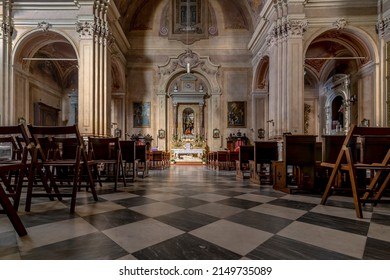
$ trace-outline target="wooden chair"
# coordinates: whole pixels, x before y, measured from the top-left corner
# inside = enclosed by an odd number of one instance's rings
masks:
[[[239,151],[239,157],[237,161],[236,162],[236,176],[237,178],[246,179],[250,178],[249,160],[251,162],[254,158],[254,146],[240,146]]]
[[[63,197],[71,197],[70,210],[72,214],[75,210],[77,193],[80,188],[82,170],[86,171],[86,187],[91,190],[94,200],[98,200],[91,171],[91,163],[88,159],[84,142],[76,125],[70,126],[37,126],[29,125],[28,128],[31,135],[31,139],[28,135],[24,135],[24,140],[27,145],[34,145],[35,148],[31,154],[31,169],[29,173],[29,183],[27,193],[25,210],[30,212],[32,197],[49,197],[50,199],[57,198],[61,201]],[[74,144],[66,146],[66,150],[61,150],[59,143],[59,138],[71,138]],[[62,175],[62,170],[71,170],[72,175],[65,179]],[[46,192],[33,192],[37,187],[41,188],[43,186]],[[70,192],[65,191],[67,188],[71,188]],[[38,180],[34,178],[40,178],[41,185]],[[64,180],[69,182],[64,185]],[[65,189],[60,193],[60,188]],[[46,141],[49,141],[49,145]]]
[[[125,178],[131,177],[131,178],[134,183],[137,179],[138,175],[138,169],[139,161],[136,156],[136,148],[135,141],[127,140],[121,140],[123,141],[119,141],[122,156],[124,172],[125,172]]]
[[[345,171],[348,177],[353,197],[356,214],[358,218],[363,218],[363,216],[361,204],[367,202],[379,202],[385,189],[389,185],[390,179],[390,128],[386,127],[360,127],[352,125],[344,141],[336,159],[335,163],[323,163],[324,166],[332,169],[332,171],[320,203],[324,205],[331,194],[334,183],[338,173],[341,171]],[[358,180],[358,171],[361,170],[365,173],[367,170],[371,171],[375,174],[367,187],[365,180]],[[359,184],[364,187],[360,192],[359,188]],[[357,145],[359,138],[361,141],[361,146]]]
[[[250,169],[250,181],[259,184],[263,183],[268,184],[273,184],[272,166],[272,162],[278,160],[278,141],[254,141],[254,160],[249,161]]]
[[[89,147],[88,154],[89,160],[93,160],[95,167],[95,171],[97,170],[96,166],[100,164],[104,167],[96,174],[99,178],[104,177],[107,179],[114,176],[114,190],[116,191],[119,178],[120,174],[122,175],[123,186],[126,187],[126,182],[121,149],[119,138],[115,137],[101,138],[103,137],[88,137],[88,143]],[[111,167],[113,172],[111,175]]]
[[[12,196],[14,199],[14,205],[11,203],[9,194],[7,194],[4,188],[0,184],[0,204],[2,208],[0,211],[0,213],[7,215],[12,224],[19,236],[23,236],[27,234],[27,232],[21,220],[17,213],[17,204],[15,200],[17,196],[20,198],[20,191],[22,187],[21,185],[23,181],[23,177],[24,175],[23,171],[25,168],[25,163],[21,162],[22,163],[10,163],[0,162],[0,175],[3,175],[12,171],[20,173],[18,190],[17,194]],[[0,176],[1,179],[4,176]],[[0,178],[0,182],[2,181]]]
[[[0,181],[1,183],[0,188],[2,192],[3,201],[5,201],[4,195],[13,200],[13,206],[16,212],[19,205],[21,192],[23,187],[24,179],[27,175],[29,165],[27,157],[29,147],[19,148],[15,137],[23,137],[23,134],[28,134],[22,124],[17,126],[0,126],[0,145],[3,151],[7,152],[0,157],[0,166],[1,170],[0,175]],[[6,214],[9,211],[6,209],[8,202],[3,202],[7,205],[3,205],[3,209]]]

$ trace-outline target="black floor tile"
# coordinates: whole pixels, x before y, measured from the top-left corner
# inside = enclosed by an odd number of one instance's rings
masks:
[[[123,225],[139,221],[148,218],[148,217],[141,214],[137,212],[127,209],[121,209],[119,210],[111,211],[84,217],[82,217],[96,228],[100,230],[103,230]]]
[[[229,198],[227,199],[222,200],[215,202],[217,203],[227,205],[244,209],[248,209],[259,205],[263,203],[236,198]]]
[[[276,233],[278,232],[293,222],[293,221],[287,219],[269,215],[267,214],[259,213],[248,210],[231,216],[226,218],[227,220],[244,225],[268,232],[272,233]]]
[[[123,199],[113,201],[113,202],[125,207],[129,208],[131,207],[138,206],[146,204],[158,202],[158,201],[148,198],[140,196],[141,197],[135,197]]]
[[[149,260],[229,260],[240,259],[241,256],[204,240],[188,234],[184,234],[139,251],[132,254],[134,256],[138,259]]]
[[[309,211],[316,206],[318,205],[316,204],[303,202],[291,200],[283,199],[277,199],[269,202],[269,204],[286,207],[302,210],[307,211]]]
[[[269,239],[259,246],[254,250],[246,256],[251,259],[276,260],[348,260],[353,258],[342,254],[321,248],[308,244],[283,237],[276,235]]]
[[[308,212],[299,218],[298,221],[325,227],[357,234],[366,236],[368,232],[369,228],[369,223],[367,222],[357,220],[353,219],[348,219],[334,216],[326,215],[318,213]]]
[[[129,253],[126,251],[102,233],[98,232],[55,243],[36,248],[22,254],[22,259],[29,260],[108,260],[121,258]]]
[[[390,260],[390,242],[388,242],[376,239],[371,238],[367,238],[365,251],[363,257],[363,259],[368,260]]]
[[[188,210],[184,210],[157,217],[155,219],[187,232],[216,221],[219,220],[218,218],[194,211]]]

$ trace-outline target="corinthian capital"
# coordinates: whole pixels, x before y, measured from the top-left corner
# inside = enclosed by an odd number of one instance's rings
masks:
[[[12,36],[13,32],[13,28],[12,25],[6,22],[2,22],[0,28],[0,38],[8,38],[8,36]]]
[[[86,21],[82,22],[78,21],[77,23],[76,21],[76,30],[79,34],[80,38],[84,38],[83,39],[87,38],[92,39],[96,28],[94,23]]]
[[[378,35],[383,36],[384,36],[385,33],[388,28],[390,20],[389,18],[385,18],[380,20],[379,20],[376,25],[376,28]]]
[[[303,35],[307,29],[308,24],[307,20],[289,20],[287,29],[288,29],[289,36],[303,36]]]

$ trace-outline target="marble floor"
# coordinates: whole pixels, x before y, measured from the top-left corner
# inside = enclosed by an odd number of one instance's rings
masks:
[[[28,232],[28,236],[18,237],[5,215],[0,215],[0,259],[35,259],[44,260],[85,259],[89,260],[132,259],[154,260],[163,259],[195,260],[208,259],[247,259],[298,260],[311,259],[315,260],[390,259],[390,205],[386,204],[364,208],[364,219],[356,218],[351,197],[331,196],[326,206],[320,205],[320,196],[284,193],[276,191],[270,186],[255,185],[246,180],[236,179],[234,172],[209,170],[204,166],[173,166],[165,170],[152,170],[149,177],[128,184],[124,188],[120,183],[115,193],[110,182],[98,188],[99,202],[94,202],[89,192],[79,191],[75,214],[69,214],[69,201],[52,201],[42,198],[35,198],[30,212],[25,214],[23,203],[19,209],[21,218]]]

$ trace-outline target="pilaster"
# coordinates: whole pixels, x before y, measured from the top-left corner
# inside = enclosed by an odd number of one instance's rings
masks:
[[[79,125],[81,133],[89,135],[106,136],[110,135],[111,115],[109,114],[110,110],[110,103],[111,95],[109,87],[111,74],[110,55],[110,50],[109,46],[112,42],[107,19],[107,9],[108,1],[101,0],[94,3],[94,17],[86,20],[79,20],[76,25],[76,29],[79,34],[80,51],[79,72],[79,108],[83,108],[79,112]]]
[[[0,125],[8,125],[13,124],[14,120],[14,99],[10,89],[11,81],[11,70],[10,66],[12,42],[12,38],[13,28],[10,15],[11,13],[11,5],[10,1],[6,0],[0,4]]]

